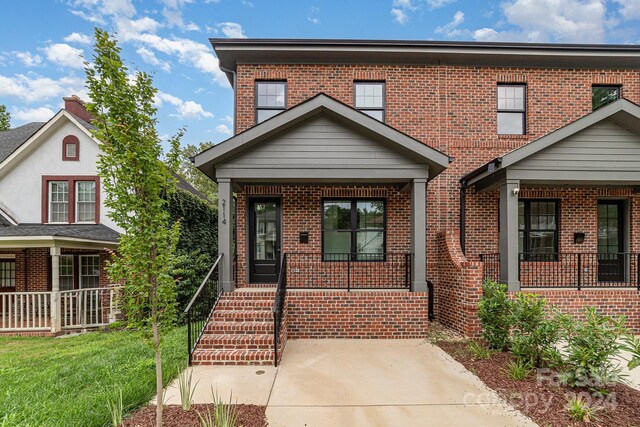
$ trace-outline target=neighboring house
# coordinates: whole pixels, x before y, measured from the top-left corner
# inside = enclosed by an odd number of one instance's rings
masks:
[[[111,290],[105,290],[109,283],[105,268],[111,250],[116,249],[120,230],[108,217],[103,202],[105,198],[97,171],[99,143],[92,135],[91,117],[78,97],[64,98],[66,107],[45,123],[31,123],[0,133],[0,332],[10,330],[48,331],[56,333],[61,330],[107,323],[107,313]],[[58,305],[62,307],[61,316],[55,316]]]
[[[227,292],[239,287],[271,288],[223,295],[192,357],[195,363],[267,363],[280,357],[286,338],[396,338],[425,336],[429,316],[467,335],[478,334],[477,308],[483,277],[504,281],[512,292],[533,289],[573,315],[588,303],[610,314],[626,314],[634,330],[640,330],[640,233],[637,229],[640,213],[640,54],[640,46],[398,41],[214,39],[210,40],[234,90],[235,136],[196,156],[195,165],[219,184],[219,283]],[[325,292],[332,288],[358,288],[359,292]]]

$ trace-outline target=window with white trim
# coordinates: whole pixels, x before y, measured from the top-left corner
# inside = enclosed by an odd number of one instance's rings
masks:
[[[69,186],[68,181],[49,181],[49,222],[54,223],[69,222]]]
[[[95,222],[96,204],[96,185],[95,181],[76,181],[76,222]]]
[[[100,269],[99,255],[83,255],[79,257],[80,263],[80,288],[95,288],[99,287]]]

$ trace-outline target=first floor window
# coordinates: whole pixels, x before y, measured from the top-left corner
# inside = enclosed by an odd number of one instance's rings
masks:
[[[68,181],[49,181],[49,204],[50,202],[49,210],[50,214],[49,221],[54,223],[61,222],[68,222],[69,218],[68,214],[69,210],[69,188]]]
[[[95,181],[76,181],[76,222],[95,222],[96,204],[96,185]]]
[[[15,260],[0,260],[0,290],[3,288],[15,288],[16,284],[16,279]]]
[[[558,202],[554,200],[519,200],[518,205],[519,251],[523,260],[538,261],[551,261],[557,259],[558,245]]]
[[[348,200],[324,200],[323,205],[323,260],[327,261],[340,260],[372,261],[384,261],[385,249],[385,200],[350,199]]]
[[[84,255],[80,257],[80,288],[95,288],[99,287],[100,269],[99,255]]]
[[[59,257],[59,288],[63,291],[68,290],[72,290],[74,287],[74,262],[73,255],[63,255]]]

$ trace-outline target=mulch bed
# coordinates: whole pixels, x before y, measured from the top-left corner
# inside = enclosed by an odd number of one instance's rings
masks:
[[[191,411],[184,411],[180,405],[168,405],[164,407],[163,414],[163,426],[170,427],[202,427],[198,413],[202,413],[205,417],[209,408],[213,417],[213,405],[196,404],[192,406]],[[262,406],[241,404],[236,405],[238,412],[238,417],[236,425],[239,427],[267,427],[268,423],[266,417],[266,407]],[[124,420],[123,427],[149,427],[155,425],[156,413],[156,407],[152,405],[140,409]]]
[[[527,378],[517,381],[509,378],[506,365],[514,357],[509,353],[493,353],[489,359],[477,360],[469,350],[467,342],[441,342],[436,344],[477,376],[490,388],[496,391],[499,396],[543,427],[550,426],[592,426],[623,427],[640,426],[640,391],[634,389],[625,385],[619,384],[609,387],[610,394],[606,397],[599,398],[587,390],[573,389],[565,387],[551,381],[538,380],[539,375],[534,371]],[[577,422],[570,417],[566,408],[568,396],[581,395],[594,406],[605,406],[596,415],[598,421],[584,422]],[[547,374],[546,378],[552,377]]]

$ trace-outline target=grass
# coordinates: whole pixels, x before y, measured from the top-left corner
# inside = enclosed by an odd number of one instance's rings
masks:
[[[491,357],[492,351],[487,347],[475,341],[470,341],[468,345],[468,349],[473,355],[477,359],[488,359]]]
[[[94,332],[67,338],[23,337],[0,337],[0,426],[103,426],[112,424],[108,403],[118,401],[120,389],[125,413],[143,405],[153,398],[155,390],[155,373],[153,352],[135,331],[114,331],[110,332]],[[179,374],[186,365],[186,327],[167,332],[163,342],[163,380],[165,385]]]

